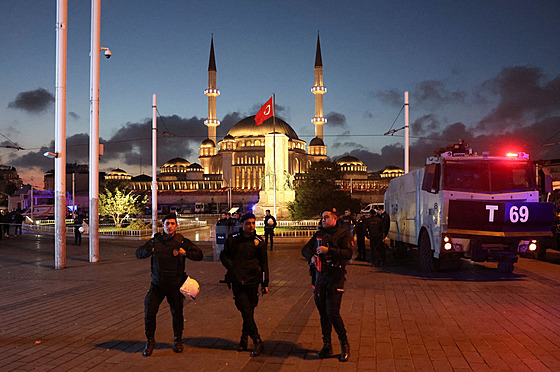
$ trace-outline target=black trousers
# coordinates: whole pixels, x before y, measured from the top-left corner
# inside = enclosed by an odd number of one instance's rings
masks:
[[[345,326],[340,313],[340,309],[343,292],[342,288],[338,289],[333,285],[326,285],[320,281],[315,284],[314,299],[319,313],[323,339],[324,342],[331,342],[331,338],[332,328],[334,327],[341,343],[348,343]]]
[[[384,243],[381,235],[376,235],[371,237],[370,241],[370,245],[372,253],[372,264],[379,264],[384,265],[386,261],[385,252],[385,243]]]
[[[167,285],[163,284],[157,284],[152,283],[145,299],[145,333],[148,338],[154,337],[156,329],[156,316],[163,299],[166,298],[171,310],[174,334],[178,336],[182,335],[184,319],[183,314],[183,309],[184,297],[181,293],[180,290],[181,282],[178,286],[176,283]]]
[[[273,238],[274,234],[273,230],[269,230],[265,228],[264,230],[265,240],[265,246],[268,246],[268,240],[270,236],[270,247],[271,251],[273,248]]]
[[[232,287],[233,291],[235,304],[237,308],[241,313],[243,321],[242,330],[242,335],[249,336],[254,340],[260,337],[257,326],[254,319],[254,310],[258,303],[258,293],[259,285],[244,285],[237,283],[232,283]]]
[[[357,242],[358,254],[358,258],[360,258],[364,260],[366,260],[367,254],[366,256],[365,236],[364,234],[359,233],[355,236],[357,236]]]
[[[81,245],[82,235],[82,233],[80,232],[78,227],[76,227],[74,231],[75,235],[75,245]]]

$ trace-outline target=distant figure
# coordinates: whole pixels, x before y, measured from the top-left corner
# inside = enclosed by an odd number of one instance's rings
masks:
[[[219,226],[228,226],[229,224],[229,220],[227,214],[224,212],[221,213],[221,218],[217,221],[216,225]]]
[[[343,216],[339,218],[339,223],[342,228],[349,232],[352,237],[354,233],[354,227],[356,222],[352,215],[351,211],[348,209],[346,209]]]
[[[264,220],[264,227],[265,243],[265,247],[269,246],[268,245],[268,240],[270,237],[270,248],[271,252],[273,249],[273,243],[274,229],[277,225],[277,223],[275,217],[271,215],[270,210],[266,210],[265,212],[266,214]]]
[[[15,236],[21,236],[22,234],[22,225],[25,218],[21,213],[22,212],[18,210],[15,215],[14,217],[15,229]]]
[[[73,220],[75,238],[74,245],[76,245],[80,246],[81,245],[82,235],[82,231],[80,231],[80,227],[81,229],[83,224],[83,219],[81,215],[75,214],[74,221]]]
[[[7,238],[9,235],[9,231],[12,220],[10,213],[8,211],[4,211],[4,213],[2,217],[3,231],[4,234]]]
[[[365,239],[367,235],[367,224],[365,219],[363,213],[360,212],[357,219],[355,227],[356,237],[357,242],[358,254],[356,260],[361,261],[366,261],[367,259],[366,248],[365,243]]]
[[[174,352],[179,353],[183,352],[182,335],[184,324],[183,308],[184,296],[179,290],[188,277],[185,271],[185,258],[197,261],[203,260],[203,253],[196,245],[176,232],[177,228],[176,214],[171,214],[164,217],[162,221],[164,230],[163,234],[157,233],[136,251],[136,257],[140,259],[151,258],[151,285],[144,302],[145,308],[145,332],[147,339],[142,355],[146,357],[151,355],[155,346],[156,316],[163,298],[167,298],[171,311],[174,336]]]
[[[234,212],[230,220],[230,235],[236,233],[240,232],[241,228],[241,226],[240,217],[238,212]]]
[[[372,261],[372,265],[379,267],[385,265],[385,244],[383,243],[383,239],[384,231],[382,221],[382,216],[375,209],[371,216],[367,220],[368,236],[369,234]]]

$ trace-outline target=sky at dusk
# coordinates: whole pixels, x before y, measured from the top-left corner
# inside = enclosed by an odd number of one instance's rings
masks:
[[[308,142],[314,137],[314,97],[310,90],[314,83],[315,47],[319,31],[324,69],[324,112],[329,122],[323,127],[328,156],[334,158],[349,154],[358,157],[374,172],[392,164],[403,168],[403,130],[390,137],[382,134],[404,126],[403,91],[410,91],[411,169],[419,167],[439,147],[464,139],[477,151],[501,154],[511,150],[529,152],[532,159],[560,159],[560,1],[544,1],[254,1],[139,1],[101,0],[101,46],[111,48],[113,58],[100,60],[100,142],[105,144],[105,155],[101,156],[100,171],[109,171],[118,167],[133,175],[151,174],[151,137],[152,94],[158,94],[159,127],[176,136],[158,138],[158,166],[177,156],[198,163],[198,146],[207,136],[207,98],[203,93],[208,86],[208,62],[211,37],[213,33],[217,70],[217,86],[221,93],[217,100],[218,138],[222,138],[238,120],[257,113],[259,107],[275,93],[278,116],[290,124],[302,139]],[[54,167],[54,162],[41,154],[54,150],[56,0],[0,0],[0,31],[3,49],[0,61],[0,146],[21,146],[25,151],[0,147],[0,164],[15,166],[25,182],[42,186],[43,172]],[[68,0],[67,163],[88,164],[89,138],[90,1]]]

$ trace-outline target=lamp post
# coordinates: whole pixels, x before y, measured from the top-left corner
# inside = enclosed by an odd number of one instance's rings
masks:
[[[100,47],[100,30],[101,0],[92,0],[91,15],[91,37],[90,60],[90,137],[89,160],[89,262],[97,262],[99,258],[99,239],[98,235],[99,225],[99,131],[99,73],[100,51],[105,50],[104,54],[107,59],[111,58],[112,52],[107,48]]]
[[[66,83],[67,61],[67,0],[57,0],[56,46],[55,121],[55,229],[55,269],[61,269],[65,267],[66,263],[66,150]]]
[[[152,107],[153,111],[152,122],[152,228],[153,234],[157,233],[157,211],[158,207],[157,202],[157,95],[153,93],[153,102]]]

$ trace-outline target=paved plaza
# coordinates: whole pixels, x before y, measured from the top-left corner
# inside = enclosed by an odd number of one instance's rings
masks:
[[[80,246],[73,246],[69,235],[66,269],[54,270],[54,238],[30,234],[0,240],[0,371],[7,371],[304,371],[560,371],[560,254],[550,251],[547,262],[521,258],[513,274],[498,274],[495,263],[475,264],[462,261],[445,263],[440,273],[423,275],[413,253],[399,263],[391,260],[385,268],[375,268],[359,261],[348,265],[348,280],[341,310],[351,345],[351,357],[349,363],[340,363],[336,357],[341,348],[334,337],[335,357],[321,360],[315,355],[322,345],[318,314],[314,305],[307,263],[301,258],[300,250],[304,240],[278,239],[274,252],[269,252],[270,272],[270,293],[262,297],[256,310],[256,320],[265,345],[265,354],[255,358],[234,349],[240,337],[241,319],[226,285],[218,283],[226,273],[221,264],[212,260],[212,247],[206,230],[184,234],[193,239],[198,236],[206,258],[200,262],[187,261],[187,273],[199,281],[202,288],[197,300],[185,300],[184,352],[178,355],[172,351],[173,337],[169,307],[165,301],[161,304],[156,334],[157,346],[152,356],[146,358],[141,355],[145,340],[143,322],[143,302],[150,283],[150,260],[137,260],[134,253],[141,240],[100,239],[100,262],[89,264],[87,240]]]

